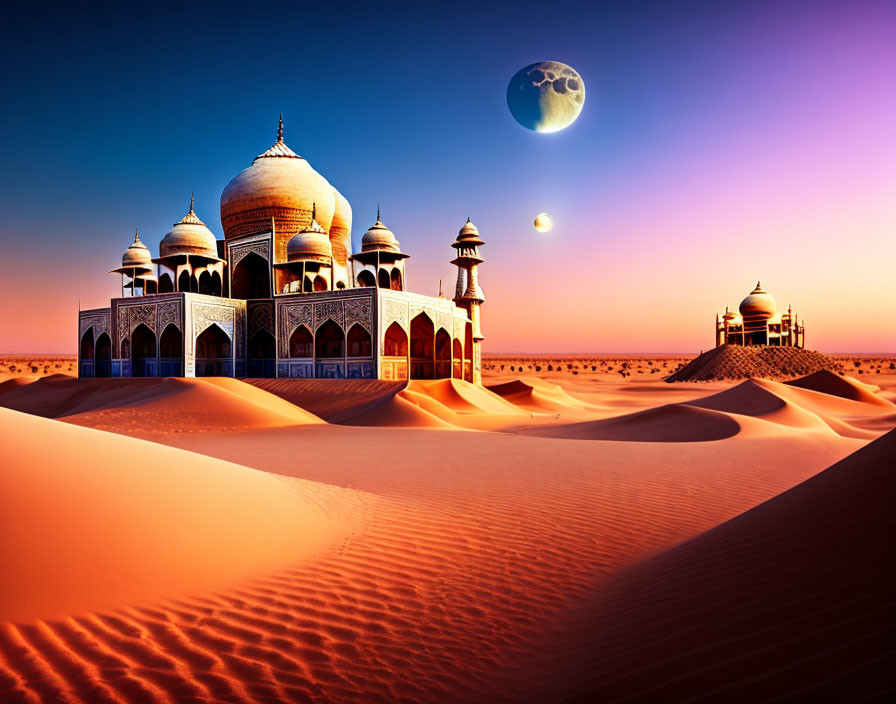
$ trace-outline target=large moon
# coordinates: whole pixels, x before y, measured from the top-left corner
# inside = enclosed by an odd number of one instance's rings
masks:
[[[551,216],[546,213],[542,213],[535,217],[534,224],[535,230],[541,233],[547,232],[551,230],[553,226],[553,222]]]
[[[563,63],[552,61],[542,61],[530,65],[522,69],[513,76],[507,88],[507,103],[511,113],[518,123],[533,131],[546,133],[559,131],[567,127],[575,121],[582,109],[585,97],[585,88],[581,77],[574,69]]]

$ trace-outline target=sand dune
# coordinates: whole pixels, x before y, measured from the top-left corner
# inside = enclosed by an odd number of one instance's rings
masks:
[[[866,701],[892,698],[895,691],[892,666],[896,653],[892,630],[896,609],[896,584],[890,568],[896,544],[896,514],[891,510],[896,493],[896,430],[891,432],[813,478],[721,526],[659,556],[628,569],[595,592],[590,610],[576,613],[577,624],[546,647],[558,649],[549,686],[540,690],[532,700],[579,702],[604,701]]]
[[[315,407],[332,422],[210,427],[206,432],[154,432],[150,443],[5,411],[12,417],[42,424],[9,426],[24,460],[11,474],[22,532],[36,532],[28,555],[62,555],[70,548],[97,581],[115,571],[125,540],[168,580],[135,594],[133,578],[102,584],[103,604],[90,608],[84,593],[44,618],[31,611],[0,625],[0,701],[503,702],[530,700],[538,683],[552,682],[560,667],[541,658],[555,629],[586,603],[585,618],[594,613],[602,583],[626,567],[710,530],[807,479],[866,444],[863,440],[841,436],[793,399],[822,397],[863,412],[873,406],[790,386],[770,404],[789,404],[815,418],[812,426],[771,421],[762,414],[748,415],[742,398],[727,411],[666,403],[631,426],[648,437],[737,425],[738,432],[709,442],[579,442],[504,432],[468,432],[497,418],[511,429],[538,422],[527,413],[504,413],[508,399],[461,384],[415,383],[408,388],[370,387],[360,400],[320,398]],[[632,385],[638,400],[628,402],[616,386],[597,386],[590,409],[646,403],[650,385]],[[76,402],[48,386],[51,396],[86,422],[104,421]],[[23,462],[66,468],[75,455],[78,474],[44,468],[31,480]],[[162,391],[145,404],[148,418],[165,414]],[[694,392],[660,383],[667,391],[654,394],[654,403]],[[746,387],[747,402],[769,401],[767,387]],[[209,541],[204,557],[175,570],[169,561],[187,559]],[[326,397],[328,386],[310,390],[298,384],[292,392]],[[123,415],[116,432],[139,434]],[[581,683],[585,692],[595,682],[572,674],[566,683]],[[100,528],[126,524],[120,535],[103,535]],[[143,464],[121,468],[121,457],[139,457]],[[264,388],[254,402],[270,409]],[[577,642],[590,643],[595,633],[587,629]],[[67,524],[87,515],[87,527]],[[47,588],[48,599],[67,590]],[[586,657],[581,674],[594,666]]]
[[[63,418],[69,422],[126,433],[128,428],[152,432],[192,432],[211,428],[264,427],[322,422],[319,418],[277,397],[238,380],[223,378],[189,379],[174,378],[154,379],[108,379],[78,380],[67,377],[47,377],[0,395],[0,406],[48,417]]]
[[[585,413],[595,410],[594,406],[576,398],[565,391],[560,385],[543,380],[536,377],[527,377],[521,379],[487,386],[488,390],[498,395],[517,406],[533,413],[563,413],[564,415]]]
[[[891,409],[896,407],[893,403],[877,395],[880,387],[862,382],[847,376],[841,376],[828,371],[822,370],[806,376],[786,382],[787,385],[807,389],[856,401],[889,407]]]
[[[295,480],[288,484],[278,477],[164,446],[0,409],[0,431],[4,456],[0,483],[0,551],[5,577],[0,583],[0,621],[66,616],[165,595],[222,587],[260,572],[292,565],[324,549],[345,530],[327,510],[327,496],[334,490]]]

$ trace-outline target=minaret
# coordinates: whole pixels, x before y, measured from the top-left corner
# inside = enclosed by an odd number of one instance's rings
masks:
[[[480,307],[485,299],[478,280],[478,265],[484,261],[479,254],[479,246],[484,244],[479,235],[478,230],[468,217],[452,246],[457,250],[457,256],[451,263],[458,267],[458,278],[454,301],[456,305],[467,310],[472,324],[473,356],[472,382],[481,385],[481,342],[484,338],[481,330]]]

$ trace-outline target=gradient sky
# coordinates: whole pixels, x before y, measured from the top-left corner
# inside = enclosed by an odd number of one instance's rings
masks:
[[[132,8],[7,11],[0,33],[5,105],[0,114],[3,169],[0,173],[0,352],[76,352],[76,308],[106,306],[120,283],[106,272],[117,265],[137,226],[153,252],[196,193],[196,212],[220,238],[219,197],[226,183],[274,141],[278,114],[283,112],[286,142],[347,196],[353,207],[355,248],[381,203],[383,218],[409,253],[408,288],[428,295],[454,288],[451,242],[469,215],[485,239],[483,326],[486,352],[695,352],[713,346],[714,313],[739,303],[760,278],[782,308],[790,302],[807,324],[807,345],[825,351],[896,352],[896,3],[822,2],[595,3],[588,10],[541,2],[504,8],[421,7],[273,4],[139,9]],[[520,67],[546,58],[569,63],[581,73],[588,93],[580,119],[564,132],[537,135],[516,124],[505,106],[506,83]],[[532,220],[541,210],[551,213],[556,227],[547,236],[534,233]]]

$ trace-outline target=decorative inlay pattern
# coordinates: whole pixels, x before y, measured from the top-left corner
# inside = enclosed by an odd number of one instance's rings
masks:
[[[129,313],[130,333],[139,325],[144,323],[153,333],[157,333],[156,326],[156,305],[152,304],[147,304],[143,305],[137,305],[127,306]]]
[[[388,324],[396,320],[402,327],[406,329],[409,321],[408,312],[408,307],[406,303],[390,300],[386,300],[384,305],[385,311],[384,322]]]
[[[193,303],[192,307],[193,329],[193,337],[196,337],[212,324],[218,324],[228,335],[233,341],[234,337],[234,325],[235,311],[233,308],[197,303]]]
[[[86,330],[92,326],[94,329],[94,340],[101,334],[109,332],[109,316],[103,315],[93,315],[79,319],[79,339],[83,336]]]
[[[241,260],[251,253],[257,254],[265,259],[270,263],[270,241],[266,239],[244,243],[231,245],[229,248],[229,259],[231,270],[235,269]]]
[[[371,324],[370,319],[371,307],[369,298],[362,298],[358,299],[352,299],[345,301],[345,327],[350,328],[353,324],[357,323],[361,325],[369,332],[371,331]]]
[[[166,326],[173,323],[180,329],[182,328],[180,305],[180,301],[171,301],[158,304],[158,330],[160,334],[164,331]]]
[[[273,319],[273,302],[250,302],[247,306],[248,330],[248,336],[251,337],[258,329],[263,329],[273,333],[274,326]]]
[[[443,312],[439,311],[437,319],[436,328],[443,328],[450,333],[452,329],[452,323],[451,316],[447,312]]]
[[[323,322],[330,318],[340,326],[344,328],[343,306],[341,301],[333,301],[314,304],[314,327],[315,331]]]
[[[288,350],[290,336],[299,325],[305,325],[310,332],[313,328],[312,323],[312,314],[313,310],[311,304],[301,304],[293,303],[281,305],[279,309],[279,346],[281,351]],[[280,353],[285,356],[284,352]]]

